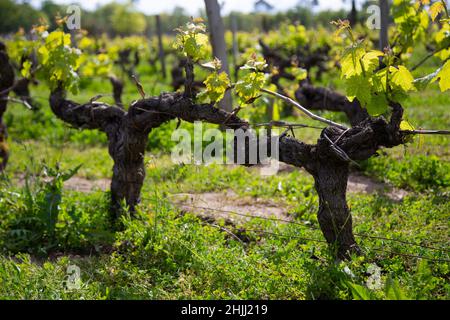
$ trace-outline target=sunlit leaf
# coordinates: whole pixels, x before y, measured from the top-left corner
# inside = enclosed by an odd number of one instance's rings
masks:
[[[206,94],[209,98],[211,102],[216,102],[222,100],[227,89],[230,87],[231,83],[228,77],[228,75],[224,72],[219,73],[215,72],[209,75],[204,82],[206,89]]]

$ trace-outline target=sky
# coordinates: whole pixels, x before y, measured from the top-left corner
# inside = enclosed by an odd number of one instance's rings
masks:
[[[182,7],[190,14],[197,14],[201,8],[204,8],[204,0],[139,0],[137,6],[139,10],[147,14],[155,14],[165,12],[170,13],[177,6]],[[231,11],[252,12],[255,0],[219,0],[219,3],[225,2],[223,8],[225,15]],[[83,8],[90,9],[95,9],[97,6],[111,2],[111,0],[53,0],[54,2],[64,4],[70,4],[76,2],[81,4]],[[265,0],[275,6],[276,10],[282,11],[293,7],[298,4],[299,0]],[[336,9],[349,7],[340,0],[319,0],[321,10],[322,9]],[[42,1],[38,0],[32,0],[31,3],[38,8]],[[126,0],[117,0],[117,2],[126,2]],[[345,1],[349,4],[350,1]]]

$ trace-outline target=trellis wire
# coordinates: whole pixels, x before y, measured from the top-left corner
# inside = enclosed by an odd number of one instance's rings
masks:
[[[245,231],[248,231],[257,233],[261,233],[274,236],[279,238],[283,238],[294,239],[305,241],[309,241],[328,244],[325,240],[301,237],[292,235],[281,234],[273,232],[263,230],[259,229],[247,229],[246,227]],[[381,248],[370,248],[370,250],[381,252],[387,254],[406,257],[411,258],[422,259],[434,262],[443,262],[450,263],[450,260],[446,259],[439,259],[416,255],[409,254],[392,251],[380,249]],[[222,230],[222,227],[208,223],[202,223],[202,225],[209,226],[217,227]],[[231,233],[234,238],[239,237],[227,229],[227,233]],[[240,239],[239,239],[242,244],[244,242]]]
[[[187,205],[183,204],[183,206],[188,207],[195,209],[208,210],[226,213],[252,218],[273,221],[286,223],[296,225],[314,230],[320,230],[320,228],[315,226],[307,225],[297,222],[285,219],[275,218],[271,218],[253,215],[247,214],[239,213],[232,211],[219,209],[204,207]],[[363,238],[368,238],[396,242],[412,246],[420,247],[425,249],[450,252],[450,249],[440,248],[422,245],[407,241],[398,239],[393,239],[380,236],[371,235],[362,233],[354,233],[354,235]]]
[[[231,211],[211,208],[190,206],[186,205],[184,206],[204,210],[209,210],[233,214],[246,217],[266,220],[282,222],[296,225],[312,229],[313,230],[320,230],[320,228],[312,226],[305,225],[297,222],[284,219],[274,218],[270,218],[239,213]],[[423,245],[397,239],[392,239],[384,237],[359,233],[354,233],[356,237],[375,239],[400,243],[406,245],[420,247],[424,249],[440,251],[441,252],[450,252],[450,249],[439,248]],[[281,127],[290,129],[295,128],[307,128],[323,130],[325,128],[305,124],[280,122],[274,121],[275,122],[263,123],[248,123],[249,126],[258,127]],[[444,262],[450,262],[450,260],[444,259],[434,259],[422,256],[418,256],[389,251],[385,251],[380,249],[372,248],[374,250],[401,256],[425,259],[433,261]],[[269,232],[261,230],[257,230],[245,229],[249,231],[259,232],[276,236],[281,237],[297,238],[302,240],[326,243],[326,241],[322,240],[277,234],[278,233]],[[147,110],[139,108],[142,111],[154,113],[163,113],[163,112]],[[225,230],[223,227],[217,226],[222,230],[235,236],[237,235],[232,234],[230,230]],[[239,125],[244,123],[226,123],[226,125]],[[11,101],[15,103],[20,101]]]

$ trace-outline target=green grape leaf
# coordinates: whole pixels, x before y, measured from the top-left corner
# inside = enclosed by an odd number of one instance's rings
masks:
[[[434,22],[436,18],[439,14],[445,10],[444,4],[440,1],[436,1],[438,2],[433,3],[429,10],[432,19]]]
[[[362,75],[364,73],[371,72],[375,70],[379,65],[379,57],[384,55],[381,51],[373,50],[366,52],[360,43],[347,48],[341,61],[341,70],[343,78],[349,79],[350,77]]]
[[[212,102],[216,102],[222,100],[226,91],[230,87],[231,83],[230,80],[225,72],[218,73],[214,72],[208,76],[204,82],[206,89],[206,94]]]
[[[78,46],[81,50],[95,49],[95,41],[92,39],[88,37],[84,37],[79,41]]]
[[[354,76],[346,81],[346,89],[347,98],[352,102],[356,97],[360,103],[362,107],[366,108],[368,113],[372,116],[377,116],[386,112],[388,108],[388,103],[384,91],[376,91],[377,87],[373,85],[373,79],[366,78],[357,76]]]
[[[405,131],[411,131],[415,130],[415,129],[410,122],[406,120],[402,120],[400,124],[400,130]]]
[[[266,76],[262,73],[253,72],[248,74],[240,81],[236,83],[235,88],[237,94],[240,100],[241,104],[249,104],[252,100],[260,96],[260,91],[266,83]]]
[[[29,78],[28,79],[31,77],[31,73],[30,73],[32,65],[31,61],[27,60],[23,63],[23,67],[21,71],[21,75],[25,78]]]
[[[71,47],[71,38],[70,34],[66,34],[62,31],[57,30],[49,34],[42,34],[42,39],[44,42],[38,49],[38,57],[40,64],[39,75],[47,81],[51,89],[55,88],[60,84],[64,88],[71,91],[73,93],[77,93],[78,89],[78,84],[79,78],[76,72],[80,66],[81,56],[81,50]]]
[[[187,23],[185,27],[176,29],[178,33],[174,42],[173,47],[178,50],[182,51],[184,55],[190,58],[195,62],[206,58],[209,54],[209,38],[205,33],[207,28],[201,23],[197,23],[198,19],[197,20],[193,19],[192,21]]]
[[[252,54],[251,58],[247,61],[245,65],[240,68],[242,70],[262,71],[268,66],[265,59],[262,57],[257,57],[256,54]]]
[[[384,94],[387,90],[387,79],[388,81],[387,74],[387,68],[383,68],[383,69],[378,71],[374,74],[372,75],[371,80],[372,81],[373,89],[376,92],[384,92]]]
[[[371,98],[371,91],[370,89],[371,85],[367,79],[362,77],[354,76],[346,80],[346,93],[349,100],[351,103],[356,97],[363,107],[365,107],[367,103]]]
[[[390,66],[389,70],[391,75],[390,78],[391,82],[395,87],[399,88],[405,92],[417,90],[416,89],[414,85],[414,79],[412,75],[409,70],[405,67],[400,65],[401,66],[395,67]]]
[[[360,42],[359,44],[353,45],[346,49],[341,60],[341,67],[342,77],[348,79],[353,76],[357,76],[362,74],[363,70],[362,71],[361,60],[366,53]]]
[[[194,34],[196,35],[191,35],[186,38],[184,42],[184,50],[187,56],[191,57],[193,61],[197,61],[202,59],[206,57],[205,50],[205,46],[207,46],[209,41],[208,37],[204,34]]]
[[[450,61],[449,59],[444,65],[437,75],[433,80],[433,82],[437,80],[439,80],[439,86],[441,91],[443,92],[449,90],[450,90]]]
[[[384,53],[380,51],[374,50],[370,50],[372,51],[367,52],[361,60],[362,64],[364,68],[365,72],[373,72],[379,65],[379,57],[384,56]]]
[[[70,34],[66,34],[62,31],[53,31],[47,36],[45,41],[47,45],[50,45],[51,47],[66,46],[70,46],[71,44],[71,36]]]
[[[41,62],[42,64],[46,64],[48,62],[49,56],[49,50],[44,46],[43,46],[38,49],[38,53],[40,54]]]
[[[366,104],[366,108],[368,112],[371,116],[377,116],[385,113],[388,109],[388,102],[385,95],[383,94],[372,94],[370,101]]]
[[[108,54],[101,53],[97,55],[83,55],[81,60],[83,60],[81,64],[83,65],[82,70],[83,75],[87,77],[91,77],[98,76],[102,77],[107,76],[111,73],[112,69],[112,61]]]
[[[289,72],[295,77],[296,81],[301,81],[306,79],[308,75],[308,74],[307,70],[299,67],[293,67],[287,70]]]
[[[421,11],[420,16],[420,25],[422,29],[426,30],[428,28],[429,24],[429,16],[426,11]]]

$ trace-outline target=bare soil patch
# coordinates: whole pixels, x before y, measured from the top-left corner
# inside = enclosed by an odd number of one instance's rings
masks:
[[[111,179],[103,179],[91,180],[81,177],[75,176],[70,179],[64,183],[64,189],[69,190],[76,191],[86,193],[99,190],[106,191],[109,189],[111,183]],[[21,174],[15,178],[15,183],[21,187],[25,185],[25,175]]]
[[[98,190],[107,191],[110,187],[111,182],[110,179],[89,180],[84,178],[76,177],[72,177],[71,179],[65,182],[64,186],[67,190],[71,190],[86,193]]]
[[[250,197],[240,197],[229,189],[226,193],[216,193],[212,192],[199,194],[176,194],[170,199],[182,210],[188,212],[194,212],[202,218],[212,218],[216,221],[222,219],[230,223],[236,224],[240,222],[249,221],[252,217],[271,218],[286,220],[291,220],[288,214],[289,208],[281,204],[277,204],[269,200]]]
[[[394,188],[389,185],[375,180],[369,177],[359,174],[350,174],[347,189],[347,193],[366,194],[379,194],[387,197],[392,200],[396,201],[400,201],[409,194],[406,190]]]

